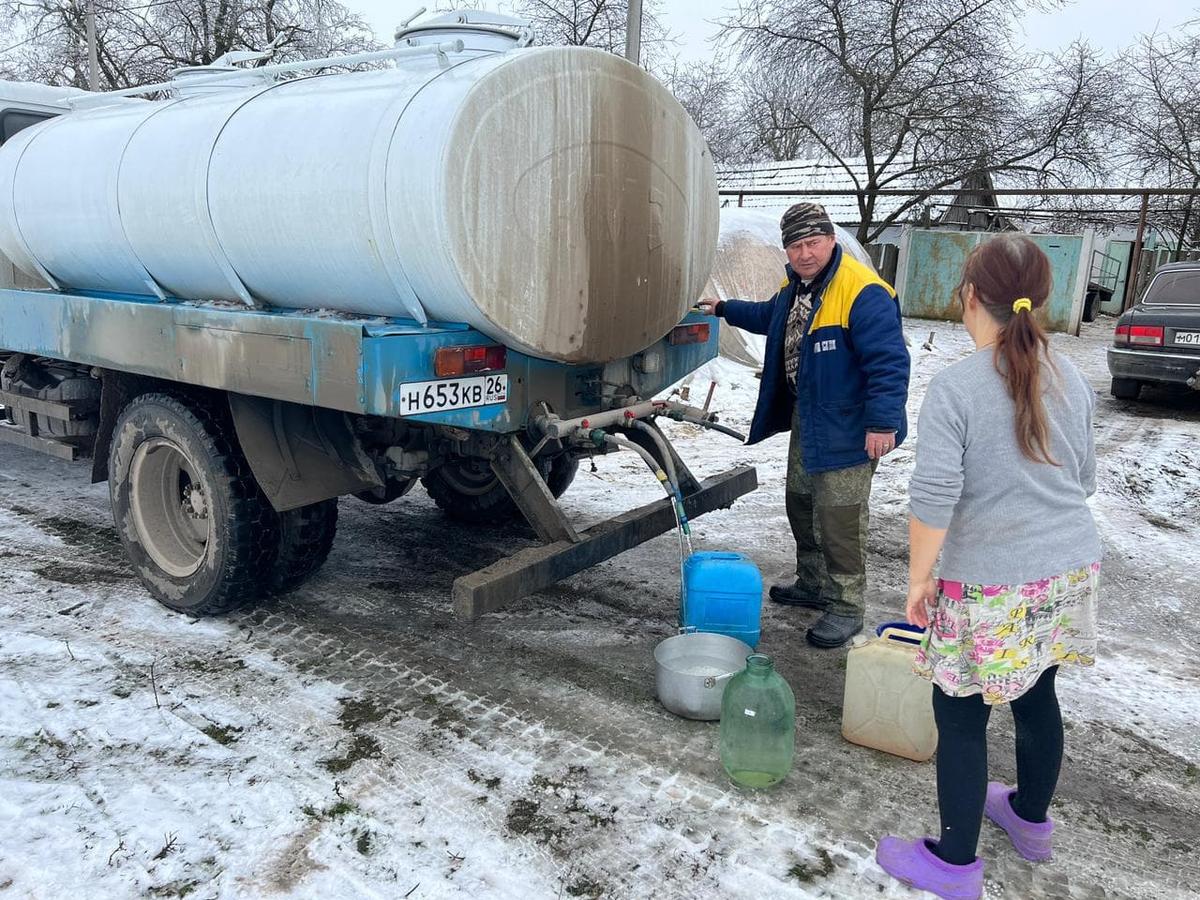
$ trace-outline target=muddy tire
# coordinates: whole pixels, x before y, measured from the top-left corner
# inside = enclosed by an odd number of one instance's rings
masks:
[[[279,544],[278,517],[260,490],[235,439],[232,423],[221,410],[166,394],[145,394],[131,401],[119,415],[114,431],[109,462],[109,487],[116,528],[136,574],[153,596],[170,609],[199,616],[225,613],[259,596],[272,570]]]
[[[455,520],[473,524],[498,525],[520,517],[520,512],[485,459],[469,459],[449,462],[432,471],[421,479],[431,497],[442,511]],[[573,457],[560,456],[542,467],[541,471],[554,497],[560,497],[570,485],[578,469],[578,461]]]
[[[262,592],[264,596],[277,596],[294,591],[319,571],[329,555],[336,535],[338,516],[338,500],[334,498],[278,514],[279,545],[271,570],[264,583]]]
[[[372,505],[385,505],[403,497],[409,492],[416,482],[416,478],[388,478],[382,487],[358,492],[353,495],[358,499]]]
[[[1110,388],[1110,392],[1113,397],[1124,400],[1136,400],[1139,398],[1143,383],[1135,379],[1125,378],[1112,378]]]
[[[573,482],[579,468],[579,461],[577,457],[560,456],[553,461],[549,473],[546,477],[547,484],[553,495],[557,498],[562,496]]]

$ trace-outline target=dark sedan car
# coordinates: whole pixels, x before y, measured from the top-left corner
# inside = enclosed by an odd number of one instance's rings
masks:
[[[1141,302],[1120,316],[1117,323],[1113,346],[1108,349],[1108,365],[1111,376],[1111,394],[1122,399],[1137,399],[1143,385],[1149,383],[1176,383],[1200,390],[1200,261],[1166,264],[1157,270]]]

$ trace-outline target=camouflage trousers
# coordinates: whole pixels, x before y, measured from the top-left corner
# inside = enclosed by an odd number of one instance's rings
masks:
[[[810,474],[804,469],[801,437],[798,424],[794,419],[789,448],[785,501],[787,514],[796,545],[796,584],[800,590],[829,600],[828,611],[839,615],[862,616],[865,608],[866,565],[866,546],[869,523],[869,501],[872,479],[878,463],[873,461],[849,468]]]

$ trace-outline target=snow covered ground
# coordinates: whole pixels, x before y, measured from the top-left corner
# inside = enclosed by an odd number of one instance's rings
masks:
[[[813,614],[765,606],[763,645],[793,686],[798,700],[797,758],[792,775],[771,793],[746,793],[728,785],[716,758],[717,725],[674,719],[654,699],[652,647],[674,630],[678,556],[669,534],[467,627],[451,617],[448,595],[453,578],[528,543],[530,535],[464,529],[447,522],[421,491],[382,509],[344,500],[335,552],[317,579],[286,600],[219,620],[192,621],[159,607],[132,579],[112,529],[105,485],[88,485],[87,470],[0,444],[0,897],[800,897],[910,897],[873,864],[874,842],[881,835],[935,830],[933,768],[844,743],[839,734],[844,652],[814,652],[802,640]],[[1108,398],[1103,353],[1111,322],[1054,342],[1082,366],[1097,387],[1100,485],[1094,508],[1106,542],[1103,648],[1097,668],[1060,679],[1069,729],[1066,764],[1053,815],[1060,824],[1056,861],[1035,867],[1017,859],[998,830],[984,825],[988,897],[1186,897],[1200,884],[1200,712],[1197,548],[1200,530],[1200,396],[1154,392],[1137,405]],[[748,552],[771,579],[788,573],[792,551],[783,505],[784,437],[752,448],[678,424],[670,430],[684,458],[703,476],[742,462],[758,466],[760,490],[695,523],[697,546]],[[900,617],[905,579],[906,485],[912,462],[911,443],[886,459],[874,484],[869,613],[872,624]],[[564,501],[580,525],[655,498],[657,487],[636,458],[622,453],[583,469]],[[969,351],[960,326],[909,321],[914,360],[913,419],[930,375]],[[692,379],[694,393],[718,380],[715,403],[732,427],[747,427],[758,383],[749,370],[719,361]],[[992,719],[993,775],[1013,778],[1010,716]]]

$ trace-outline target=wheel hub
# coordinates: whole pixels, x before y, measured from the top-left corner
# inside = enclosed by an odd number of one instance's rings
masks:
[[[138,542],[154,563],[171,577],[187,578],[199,569],[207,556],[213,524],[207,496],[195,466],[180,445],[166,437],[153,437],[141,443],[134,452],[130,467],[130,509]]]
[[[182,492],[182,512],[188,518],[193,520],[206,519],[208,515],[208,506],[203,490],[199,485],[193,483],[186,486]]]

